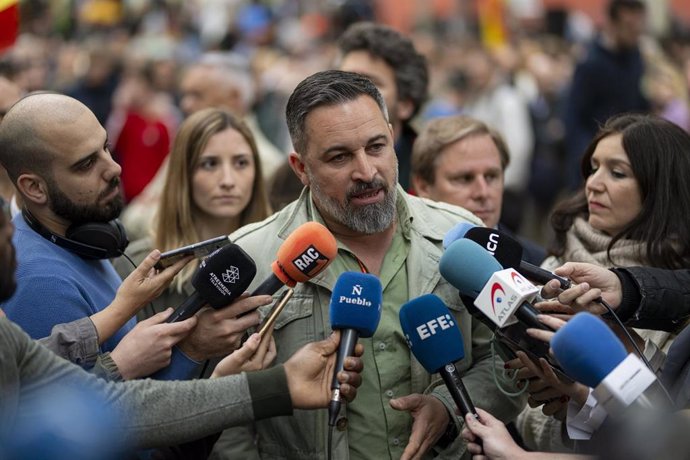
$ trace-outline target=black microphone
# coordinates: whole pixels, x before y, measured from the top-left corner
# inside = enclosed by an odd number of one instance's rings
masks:
[[[464,351],[463,338],[455,319],[441,299],[431,293],[412,300],[402,306],[399,313],[401,327],[410,348],[415,357],[430,375],[439,372],[463,418],[469,413],[479,420],[479,417],[459,374],[455,364],[464,358]]]
[[[513,268],[527,278],[542,285],[554,279],[559,281],[562,290],[568,289],[571,285],[571,281],[559,276],[523,260],[522,259],[523,248],[518,241],[500,230],[483,227],[472,227],[464,234],[464,238],[469,239],[477,243],[484,248],[495,257],[498,262],[505,268]]]
[[[201,262],[192,279],[191,283],[196,291],[179,305],[166,321],[168,323],[182,321],[192,316],[207,304],[216,309],[227,306],[247,290],[256,274],[256,265],[250,256],[236,244],[231,243],[214,252]]]

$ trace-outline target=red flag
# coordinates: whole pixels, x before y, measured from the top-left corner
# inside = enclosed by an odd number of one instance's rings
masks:
[[[19,25],[19,11],[18,0],[0,0],[0,52],[13,45],[17,37]]]

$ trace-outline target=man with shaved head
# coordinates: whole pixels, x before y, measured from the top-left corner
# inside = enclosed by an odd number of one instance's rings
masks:
[[[6,169],[24,203],[21,214],[14,218],[16,230],[13,238],[19,264],[17,274],[19,288],[14,296],[2,306],[8,316],[34,338],[47,337],[54,326],[95,316],[118,301],[116,295],[122,282],[107,258],[120,254],[128,242],[116,219],[123,207],[120,186],[120,166],[111,158],[106,132],[92,112],[76,99],[53,93],[34,93],[14,104],[0,124],[0,162]],[[109,337],[96,337],[111,378],[131,379],[155,374],[160,379],[185,379],[198,372],[198,362],[209,357],[211,342],[209,331],[195,329],[190,335],[193,323],[164,324],[167,313],[136,326],[130,308]],[[169,282],[155,292],[147,287],[158,272],[145,270],[147,274],[133,286],[129,284],[125,293],[132,305],[139,308],[159,294]],[[258,306],[255,298],[244,300],[248,309]],[[193,350],[193,360],[181,350]],[[160,252],[154,251],[147,259],[156,259]],[[79,356],[72,360],[82,364]]]

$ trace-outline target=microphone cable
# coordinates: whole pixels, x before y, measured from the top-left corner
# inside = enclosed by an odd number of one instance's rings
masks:
[[[639,348],[637,344],[634,340],[629,332],[620,319],[616,314],[611,306],[600,296],[596,299],[594,301],[600,304],[607,310],[607,314],[611,316],[614,320],[617,325],[622,329],[625,335],[628,340],[632,345],[634,349],[637,354],[651,372],[655,373],[655,372],[650,363],[644,355],[643,351]]]

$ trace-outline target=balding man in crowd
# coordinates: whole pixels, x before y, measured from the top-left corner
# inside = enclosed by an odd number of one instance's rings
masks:
[[[47,337],[54,325],[71,322],[97,314],[113,302],[122,281],[108,260],[123,250],[128,240],[116,219],[122,208],[120,185],[120,167],[111,157],[105,130],[87,107],[73,98],[53,93],[42,93],[27,96],[14,105],[0,124],[0,158],[24,203],[22,213],[13,219],[17,230],[14,239],[19,265],[17,272],[19,287],[16,294],[2,306],[7,315],[34,338]],[[150,322],[136,325],[130,314],[107,340],[103,337],[101,352],[110,356],[112,378],[130,379],[155,374],[161,379],[183,379],[198,374],[198,364],[211,355],[210,347],[224,347],[226,355],[236,347],[210,337],[209,331],[202,332],[189,323],[162,324],[167,315],[163,314]],[[161,292],[153,289],[145,278],[138,287],[133,304],[141,307]],[[250,301],[241,301],[248,311],[262,303],[259,296]],[[207,324],[219,330],[223,327],[209,318]]]

